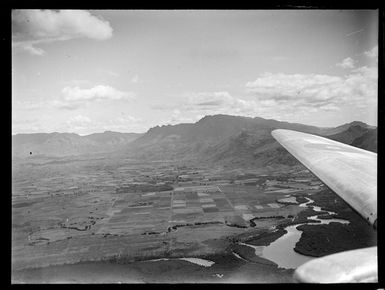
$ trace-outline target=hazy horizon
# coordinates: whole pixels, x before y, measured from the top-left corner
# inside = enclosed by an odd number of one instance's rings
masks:
[[[12,133],[69,132],[81,135],[111,131],[126,133],[143,133],[152,127],[170,124],[194,123],[206,115],[224,114],[263,118],[322,127],[334,127],[354,121],[361,121],[377,127],[378,38],[378,10],[247,10],[243,11],[161,10],[97,10],[93,11],[77,10],[13,10],[12,15]]]
[[[81,134],[74,132],[56,132],[58,131],[44,132],[24,133],[25,132],[16,133],[12,133],[12,135],[23,134],[37,134],[41,133],[45,134],[60,133],[78,134],[80,136],[85,136],[93,134],[99,134],[107,132],[123,133],[132,134],[130,133],[137,134],[145,134],[149,130],[157,126],[162,127],[162,126],[166,126],[182,124],[194,124],[198,122],[205,117],[214,116],[216,115],[205,115],[200,119],[193,122],[188,122],[173,124],[165,124],[157,125],[153,126],[142,132],[123,132],[115,130],[111,130],[97,131],[91,133]],[[327,126],[321,127],[323,126],[318,126],[301,123],[300,124],[322,128],[332,128],[344,125],[349,123],[338,124],[340,125],[334,126]],[[241,117],[247,117],[249,116],[246,116],[228,115],[226,116]],[[256,117],[249,117],[250,118],[258,118],[258,116],[254,116]],[[284,122],[286,121],[277,120],[276,121]],[[370,126],[375,126],[370,124],[369,124],[365,123]],[[351,122],[356,122],[357,120],[353,121]],[[293,122],[291,123],[295,123],[297,122]]]

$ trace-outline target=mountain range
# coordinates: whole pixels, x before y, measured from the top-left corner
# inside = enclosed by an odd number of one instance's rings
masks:
[[[377,128],[357,121],[336,127],[318,127],[269,119],[224,115],[203,116],[197,123],[188,123],[173,125],[156,126],[150,129],[144,134],[112,132],[110,131],[83,136],[72,133],[55,133],[19,134],[12,136],[12,157],[45,156],[65,156],[98,153],[109,153],[120,154],[126,157],[147,160],[194,160],[225,165],[262,167],[280,165],[292,166],[299,163],[271,136],[271,131],[279,128],[299,131],[318,135],[377,153]]]
[[[50,156],[59,157],[97,153],[105,153],[115,151],[125,147],[131,142],[142,135],[137,133],[123,133],[108,131],[101,133],[96,133],[84,136],[73,133],[46,133],[24,134],[17,134],[12,137],[12,153],[13,157],[44,156]]]

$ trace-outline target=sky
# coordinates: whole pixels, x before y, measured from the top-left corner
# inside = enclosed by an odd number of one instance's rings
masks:
[[[357,120],[377,126],[378,32],[378,10],[368,10],[165,10],[12,10],[12,134],[46,132],[71,132],[83,135],[110,130],[121,132],[146,132],[149,128],[160,125],[196,122],[206,115],[223,114],[273,119],[325,127],[333,127]]]

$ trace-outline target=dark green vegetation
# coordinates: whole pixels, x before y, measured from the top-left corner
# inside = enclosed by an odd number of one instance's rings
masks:
[[[300,241],[296,244],[295,251],[308,256],[319,257],[343,251],[357,249],[377,245],[377,240],[376,233],[372,231],[369,234],[366,229],[352,225],[345,225],[337,223],[331,223],[328,225],[302,225],[297,228],[303,232]],[[361,229],[364,231],[359,231]]]
[[[328,225],[302,225],[297,228],[303,231],[300,241],[296,244],[295,251],[305,255],[317,257],[323,256],[327,254],[336,253],[345,250],[350,250],[377,245],[377,231],[373,230],[371,226],[357,213],[350,208],[340,197],[328,190],[324,190],[319,193],[312,196],[316,204],[326,210],[332,211],[338,213],[333,217],[345,219],[350,221],[350,225],[345,225],[337,223],[331,223]],[[302,215],[307,212],[301,212]],[[320,215],[322,219],[322,212]]]

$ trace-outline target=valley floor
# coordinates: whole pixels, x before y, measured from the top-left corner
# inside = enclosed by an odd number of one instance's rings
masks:
[[[290,172],[245,172],[240,169],[207,168],[191,165],[162,162],[143,164],[129,160],[62,160],[57,163],[39,161],[21,165],[15,164],[13,170],[12,245],[12,283],[178,283],[200,282],[255,283],[291,283],[293,269],[286,269],[256,254],[250,247],[244,247],[241,243],[248,243],[257,246],[267,246],[285,233],[285,227],[305,222],[314,212],[309,208],[297,206],[309,196],[320,206],[331,209],[342,217],[355,222],[345,226],[345,248],[349,248],[376,243],[376,235],[366,229],[364,223],[337,197],[324,188],[322,184],[308,172],[296,169]],[[314,244],[315,233],[312,225],[306,225],[301,239],[295,247],[295,251],[318,256],[336,251],[335,240],[322,239],[322,243]],[[213,262],[211,266],[202,266],[180,258],[197,258]],[[323,237],[331,236],[336,225],[330,224],[320,229]],[[366,230],[367,238],[356,239],[362,229]],[[343,243],[339,243],[338,250],[344,249]]]

